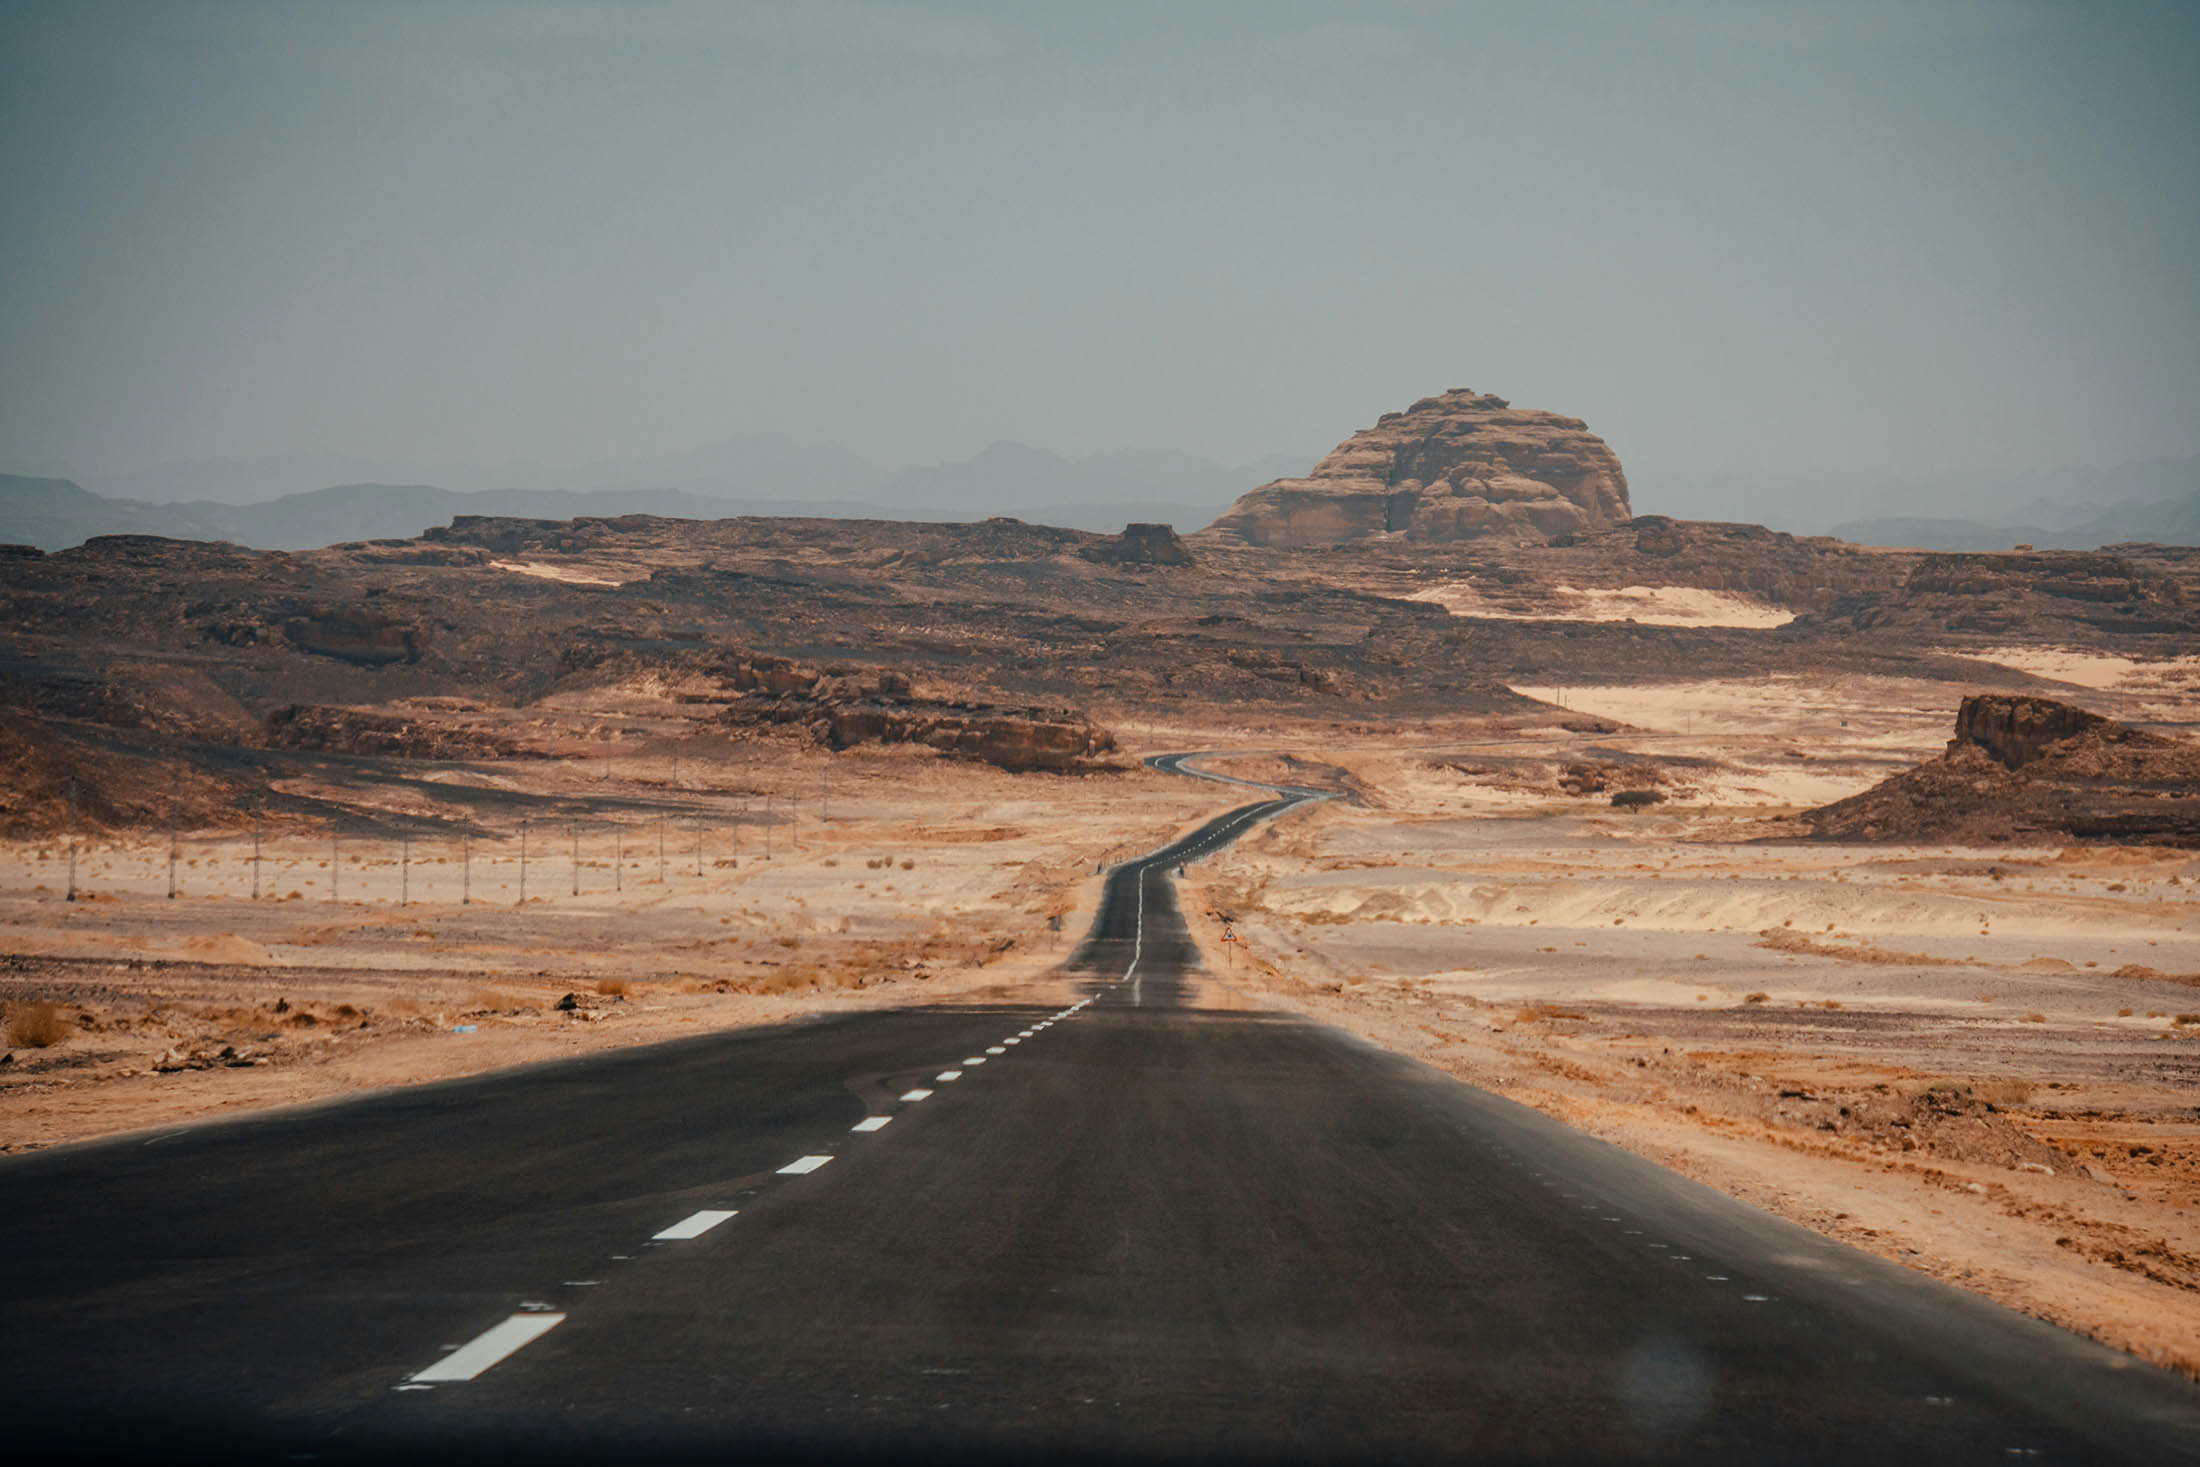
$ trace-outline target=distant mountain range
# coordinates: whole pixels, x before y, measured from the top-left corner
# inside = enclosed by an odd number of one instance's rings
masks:
[[[522,488],[458,491],[427,484],[353,483],[270,496],[258,494],[272,469],[302,472],[327,460],[269,460],[246,466],[174,466],[159,485],[233,483],[244,503],[205,498],[170,500],[102,496],[65,479],[0,475],[0,541],[62,550],[96,535],[128,533],[231,542],[266,549],[305,549],[354,540],[408,538],[463,513],[551,519],[632,514],[704,519],[750,515],[955,521],[1002,515],[1071,528],[1110,532],[1134,520],[1162,521],[1187,529],[1202,527],[1257,484],[1306,468],[1297,458],[1276,458],[1234,467],[1186,454],[1125,452],[1072,460],[1024,445],[1000,442],[968,460],[904,470],[863,482],[860,495],[745,497],[725,479],[697,476],[674,487],[623,489]],[[810,486],[849,485],[861,462],[836,458],[814,473],[785,475]]]
[[[2069,528],[1998,524],[1959,518],[1888,517],[1842,523],[1832,529],[1837,537],[1863,544],[1943,550],[1993,550],[2027,546],[2037,549],[2090,549],[2129,541],[2179,545],[2200,545],[2200,489],[2182,497],[2150,504],[2117,506]]]
[[[2096,531],[2095,523],[2129,510],[2148,517],[2164,504],[2181,504],[2200,488],[2200,456],[2132,461],[2108,467],[2065,467],[1994,473],[1945,472],[1870,479],[1832,473],[1729,475],[1699,479],[1669,478],[1650,470],[1630,473],[1634,511],[1686,518],[1752,522],[1799,534],[1834,534],[1873,543],[1901,533],[1896,527],[1940,523],[1988,548],[1993,541],[2010,544],[2005,528],[2036,544],[2105,534],[2108,541],[2159,536],[2122,534],[2113,525]]]

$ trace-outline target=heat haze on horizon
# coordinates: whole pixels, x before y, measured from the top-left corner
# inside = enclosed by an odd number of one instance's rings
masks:
[[[142,486],[157,464],[291,457],[461,487],[637,485],[744,472],[815,492],[780,465],[837,455],[880,470],[959,458],[1006,439],[1072,455],[1164,448],[1232,464],[1316,455],[1374,413],[1444,386],[1474,385],[1593,422],[1626,458],[1645,506],[1756,500],[1774,522],[1796,494],[1906,478],[1958,479],[2015,503],[2062,475],[2200,452],[2189,405],[2200,376],[2200,12],[2181,4],[1886,3],[1025,5],[868,0],[406,5],[16,2],[0,14],[0,469]]]

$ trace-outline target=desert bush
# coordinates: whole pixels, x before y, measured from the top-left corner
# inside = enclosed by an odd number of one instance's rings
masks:
[[[630,986],[625,980],[614,978],[599,979],[593,988],[597,995],[608,997],[627,997],[630,992]]]
[[[9,1044],[29,1048],[44,1048],[59,1043],[68,1036],[69,1028],[58,1007],[50,1002],[28,1001],[8,1005],[6,1033]]]
[[[1761,991],[1748,993],[1744,999],[1744,1004],[1762,1004],[1769,1001],[1769,995]]]
[[[1666,797],[1662,791],[1651,789],[1632,789],[1615,792],[1611,797],[1610,802],[1612,806],[1638,812],[1645,807],[1664,802]]]
[[[914,869],[916,863],[911,859],[903,859],[900,864],[900,869],[906,871]]]

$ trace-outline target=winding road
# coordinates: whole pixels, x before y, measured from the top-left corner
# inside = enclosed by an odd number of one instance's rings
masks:
[[[1263,797],[1111,872],[1090,934],[1067,964],[1081,996],[1054,1004],[924,1008],[835,1015],[0,1161],[0,1444],[176,1460],[798,1460],[858,1453],[908,1460],[1347,1460],[2060,1463],[2200,1461],[2200,1391],[2176,1378],[1777,1220],[1520,1107],[1290,1013],[1199,1006],[1196,951],[1175,901],[1174,871],[1322,792],[1262,785]]]

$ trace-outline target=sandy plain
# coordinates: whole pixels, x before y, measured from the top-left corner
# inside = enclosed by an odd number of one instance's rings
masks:
[[[1853,847],[1809,842],[1793,817],[1940,750],[1961,689],[1892,679],[1768,678],[1737,682],[1536,689],[1566,716],[1410,729],[1140,725],[1122,730],[1130,751],[1232,749],[1216,768],[1337,790],[1189,873],[1183,901],[1209,958],[1208,1003],[1290,1007],[1353,1030],[1834,1236],[2193,1375],[2200,1369],[2200,867],[2193,852],[2130,848]],[[0,1150],[26,1149],[845,1007],[1051,996],[1097,895],[1096,869],[1240,802],[1235,791],[1137,770],[1081,777],[1013,776],[907,749],[834,755],[791,740],[683,755],[677,777],[661,754],[438,766],[348,792],[365,817],[400,817],[459,792],[480,832],[469,841],[295,828],[263,834],[256,898],[250,833],[181,838],[171,900],[167,840],[103,841],[78,851],[79,901],[67,902],[67,848],[57,840],[0,846],[0,997],[10,1014],[51,1003],[65,1037],[0,1060]],[[2200,716],[2182,668],[2098,669],[2091,706]],[[1616,788],[1654,788],[1665,802],[1633,815],[1610,805]],[[525,902],[520,893],[520,821],[529,822]]]

